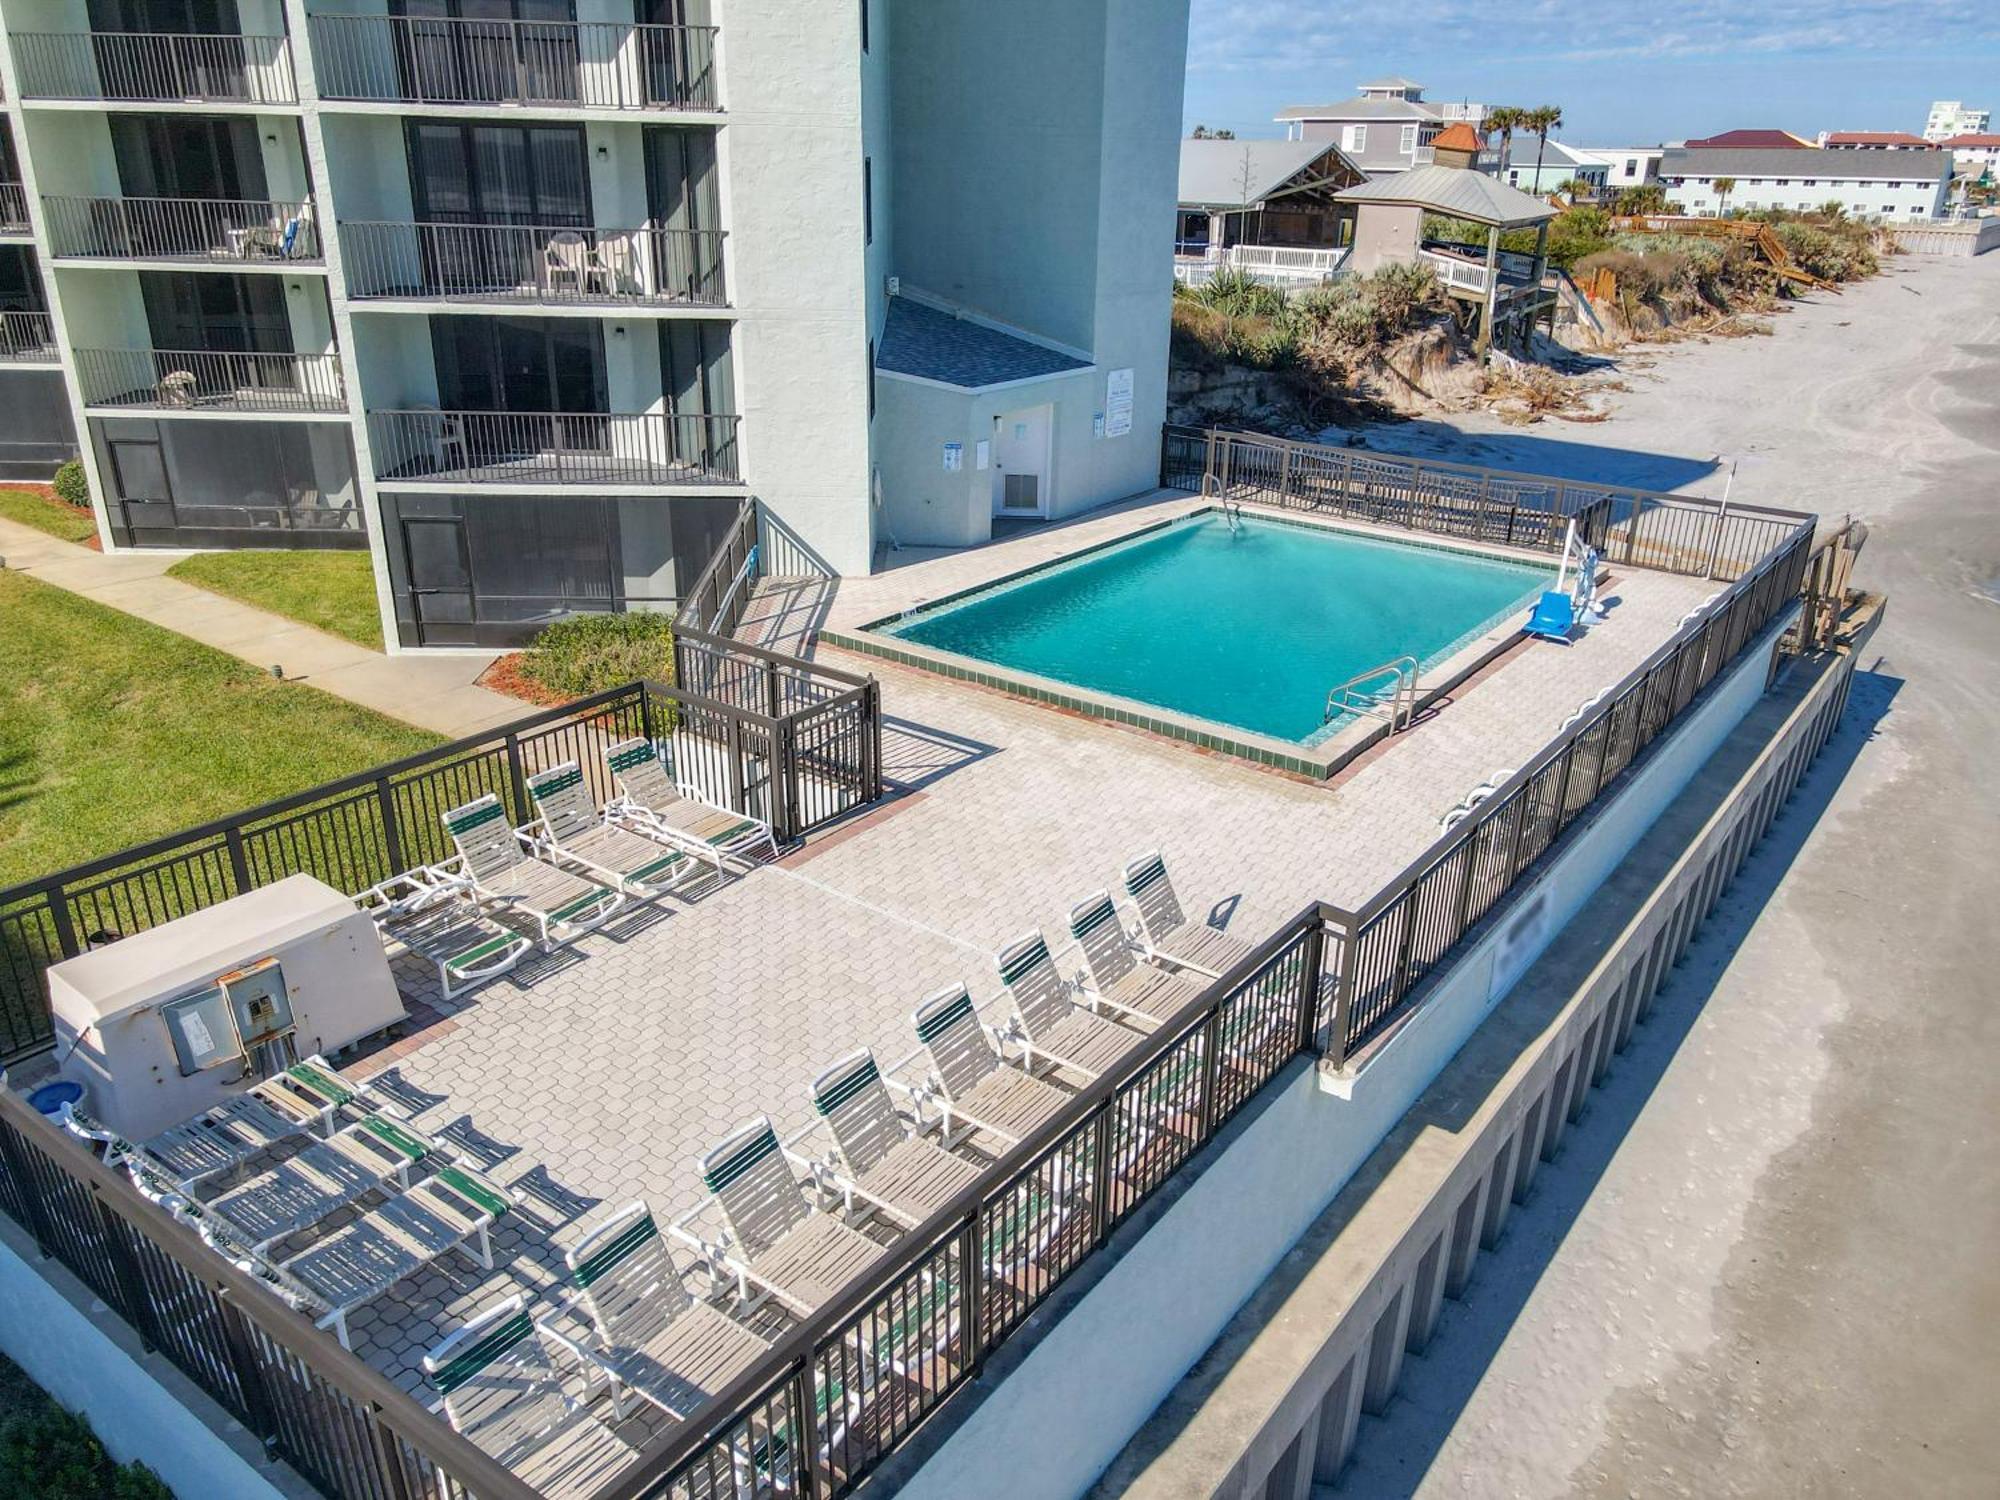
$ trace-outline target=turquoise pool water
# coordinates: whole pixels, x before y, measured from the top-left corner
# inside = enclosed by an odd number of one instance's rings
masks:
[[[1328,690],[1355,674],[1407,653],[1428,669],[1516,610],[1526,611],[1555,570],[1283,523],[1247,520],[1236,534],[1220,515],[1208,515],[909,616],[885,627],[887,633],[930,647],[1301,744],[1319,737]]]

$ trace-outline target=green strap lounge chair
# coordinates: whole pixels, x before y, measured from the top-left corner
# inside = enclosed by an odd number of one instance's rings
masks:
[[[1144,1033],[1075,1006],[1039,929],[1017,939],[994,957],[1000,976],[1013,1002],[1018,1030],[1015,1037],[1026,1053],[1031,1072],[1039,1060],[1055,1064],[1093,1081],[1144,1040]]]
[[[476,894],[524,915],[536,923],[544,951],[554,948],[556,933],[565,941],[601,925],[624,904],[623,894],[544,861],[529,857],[520,834],[506,821],[505,809],[492,793],[446,813],[443,820]]]
[[[1183,913],[1161,854],[1151,850],[1126,864],[1123,874],[1124,886],[1139,914],[1142,947],[1150,959],[1214,979],[1251,953],[1253,946],[1208,924],[1190,922]]]
[[[690,1296],[646,1202],[629,1204],[565,1253],[572,1286],[565,1311],[542,1319],[542,1330],[610,1380],[614,1408],[621,1419],[626,1415],[625,1392],[633,1392],[673,1418],[684,1419],[770,1351],[766,1341],[713,1306]]]
[[[587,1500],[630,1464],[636,1451],[607,1427],[573,1403],[559,1381],[520,1293],[496,1304],[435,1346],[423,1359],[424,1372],[441,1397],[450,1426],[513,1471],[538,1494],[557,1500]]]
[[[245,1243],[261,1251],[283,1238],[316,1225],[340,1209],[356,1204],[393,1181],[408,1189],[412,1169],[433,1157],[438,1147],[425,1136],[396,1121],[378,1115],[362,1119],[274,1167],[207,1201],[203,1207],[222,1218]]]
[[[344,1347],[349,1347],[348,1314],[455,1249],[464,1249],[484,1270],[493,1270],[490,1227],[510,1210],[509,1196],[498,1185],[464,1167],[447,1166],[283,1263],[279,1269],[323,1310],[315,1324],[335,1331]]]
[[[586,785],[579,762],[573,760],[528,777],[526,785],[539,818],[527,828],[537,854],[555,863],[575,866],[637,898],[648,899],[682,884],[699,872],[696,858],[682,847],[656,835],[610,821],[605,810],[598,806]]]
[[[1060,1111],[1074,1095],[1003,1061],[981,1025],[966,987],[959,983],[940,990],[925,999],[912,1015],[916,1033],[933,1064],[930,1084],[943,1117],[947,1137],[958,1120],[1013,1146]]]
[[[833,1137],[835,1158],[834,1182],[851,1212],[858,1204],[883,1211],[908,1229],[920,1224],[981,1178],[980,1166],[913,1132],[896,1110],[872,1053],[865,1047],[845,1057],[821,1074],[812,1085],[814,1107]]]
[[[280,1111],[255,1094],[247,1092],[232,1097],[193,1118],[168,1129],[140,1144],[146,1155],[166,1168],[179,1183],[191,1185],[235,1167],[261,1152],[309,1130],[309,1122],[292,1112]]]
[[[879,1257],[885,1248],[832,1215],[815,1211],[808,1203],[767,1117],[760,1117],[741,1127],[701,1160],[702,1179],[728,1226],[728,1242],[710,1248],[737,1282],[739,1295],[749,1302],[752,1287],[769,1294],[797,1316],[806,1318]]]
[[[668,774],[651,741],[635,737],[611,746],[604,752],[617,795],[606,811],[614,820],[641,831],[676,842],[714,863],[719,873],[726,857],[743,858],[762,848],[775,860],[778,852],[772,825],[748,814],[736,812],[682,791]]]
[[[1135,1025],[1148,1027],[1173,1017],[1201,993],[1203,985],[1192,976],[1137,963],[1109,892],[1101,891],[1077,904],[1069,914],[1072,937],[1083,951],[1095,996],[1115,1014]]]
[[[535,946],[535,942],[496,921],[478,906],[469,876],[426,868],[392,877],[355,897],[358,906],[372,917],[386,948],[413,953],[435,965],[443,997],[451,1000],[474,986],[512,970]]]

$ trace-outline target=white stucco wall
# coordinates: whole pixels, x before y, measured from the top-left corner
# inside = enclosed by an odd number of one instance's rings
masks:
[[[1079,1495],[1098,1477],[1274,1266],[1527,968],[1764,694],[1774,636],[1791,620],[1790,611],[1733,668],[1546,869],[1516,894],[1506,916],[1463,951],[1411,1021],[1354,1078],[1323,1081],[1313,1068],[1301,1066],[1215,1159],[942,1444],[901,1491],[906,1500],[974,1500]],[[1511,972],[1494,992],[1495,955],[1504,946],[1511,954]],[[1523,921],[1539,908],[1548,914],[1542,924]]]

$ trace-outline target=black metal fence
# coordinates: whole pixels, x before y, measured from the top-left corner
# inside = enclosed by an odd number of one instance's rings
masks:
[[[328,1495],[383,1500],[534,1500],[536,1492],[339,1344],[291,1311],[262,1283],[238,1270],[160,1207],[144,1199],[121,1170],[105,1167],[85,1145],[66,1136],[13,1092],[0,1087],[0,1207],[33,1237],[42,1256],[58,1260],[138,1334],[145,1348],[165,1358],[282,1459]]]
[[[1559,553],[1570,524],[1609,561],[1726,581],[1740,577],[1780,547],[1803,518],[1800,513],[1637,489],[1563,480],[1218,430],[1168,426],[1163,433],[1161,484],[1168,486],[1483,543]]]
[[[445,859],[452,852],[441,814],[488,792],[497,794],[516,823],[531,817],[524,779],[538,770],[576,758],[606,799],[602,750],[619,739],[651,734],[668,749],[677,776],[735,809],[767,819],[781,841],[791,840],[881,796],[880,701],[873,680],[734,648],[724,668],[763,709],[661,683],[636,683],[0,892],[0,1060],[46,1050],[53,1040],[43,973],[58,960],[298,873],[308,873],[343,891],[360,891],[399,872]]]
[[[781,1340],[769,1357],[647,1448],[599,1500],[649,1500],[768,1490],[834,1496],[850,1492],[946,1398],[976,1375],[986,1355],[1139,1205],[1298,1056],[1324,1053],[1339,1062],[1418,1002],[1418,983],[1690,704],[1797,597],[1814,535],[1811,517],[1794,517],[1783,542],[1596,707],[1569,726],[1470,822],[1416,862],[1359,915],[1322,902],[1306,908],[997,1163],[984,1179],[896,1244],[880,1265]]]

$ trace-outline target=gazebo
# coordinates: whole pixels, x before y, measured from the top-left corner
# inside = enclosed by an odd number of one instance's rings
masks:
[[[1430,263],[1448,294],[1480,307],[1476,346],[1483,357],[1500,323],[1528,326],[1539,312],[1554,305],[1554,295],[1543,290],[1549,223],[1559,211],[1543,199],[1516,189],[1468,166],[1439,163],[1356,185],[1336,195],[1341,202],[1356,205],[1357,216],[1348,270],[1363,275],[1386,263]],[[1424,238],[1425,215],[1438,215],[1484,228],[1484,245]],[[1530,227],[1538,231],[1533,256],[1500,250],[1499,239],[1505,231]],[[1465,161],[1460,152],[1447,152],[1445,136],[1437,141],[1440,158]]]

